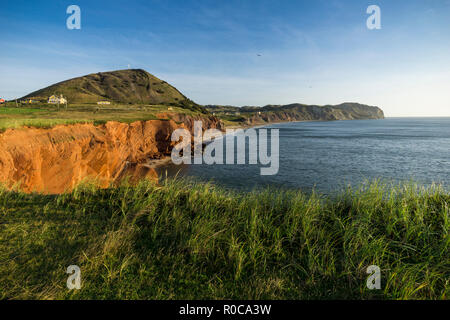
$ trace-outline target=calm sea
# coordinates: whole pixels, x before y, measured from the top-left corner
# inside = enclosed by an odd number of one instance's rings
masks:
[[[211,181],[228,188],[248,190],[259,187],[271,186],[287,188],[299,188],[307,192],[313,189],[323,193],[332,193],[348,184],[357,186],[367,180],[378,178],[391,182],[397,182],[413,180],[419,184],[428,185],[434,182],[441,183],[446,187],[450,186],[450,118],[389,118],[382,120],[365,120],[318,122],[299,122],[268,125],[264,128],[278,128],[280,137],[280,164],[278,174],[273,176],[260,176],[260,165],[184,165],[180,166],[170,165],[159,170],[160,175],[166,172],[171,176],[177,173],[181,176],[192,176],[202,181]]]

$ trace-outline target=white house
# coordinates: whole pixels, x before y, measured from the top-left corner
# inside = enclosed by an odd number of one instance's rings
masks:
[[[50,104],[63,104],[67,103],[67,101],[61,94],[60,97],[58,97],[55,95],[53,95],[49,97],[48,102]]]

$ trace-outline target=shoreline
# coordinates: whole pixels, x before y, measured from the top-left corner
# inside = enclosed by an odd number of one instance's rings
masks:
[[[146,162],[146,167],[150,168],[151,169],[158,169],[165,166],[171,162],[171,157],[169,156],[164,156],[164,157],[157,159],[149,159],[147,164]]]
[[[343,121],[366,120],[382,120],[380,119],[349,119],[343,120],[337,119],[335,120],[306,120],[284,121],[274,122],[258,124],[248,125],[234,125],[228,126],[224,125],[223,135],[222,138],[227,135],[226,130],[229,129],[237,130],[238,129],[244,129],[244,130],[252,128],[263,128],[267,126],[277,124],[292,123],[315,122],[322,122]],[[171,156],[167,155],[162,158],[158,159],[149,159],[145,166],[154,169],[160,169],[165,167],[171,163]]]
[[[387,118],[381,118],[379,119],[345,119],[325,120],[302,120],[286,121],[268,122],[260,124],[248,125],[225,126],[225,129],[243,129],[263,127],[274,124],[292,123],[305,122],[326,122],[341,121],[345,121],[366,120],[382,120]]]

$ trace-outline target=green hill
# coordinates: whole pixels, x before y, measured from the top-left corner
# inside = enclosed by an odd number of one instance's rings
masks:
[[[277,122],[296,121],[321,121],[344,120],[367,119],[384,119],[384,112],[378,107],[355,103],[344,103],[337,105],[327,105],[323,106],[315,105],[308,105],[295,103],[286,105],[267,105],[263,107],[248,106],[240,107],[230,106],[210,105],[204,106],[208,111],[227,122],[227,124],[242,124],[253,125]]]
[[[134,104],[163,104],[186,105],[196,105],[174,87],[164,81],[141,69],[132,69],[128,70],[121,70],[109,72],[100,72],[87,75],[60,82],[29,94],[22,98],[29,98],[46,99],[50,96],[56,94],[65,96],[70,104],[85,103],[96,103],[102,100],[106,100],[117,103]]]

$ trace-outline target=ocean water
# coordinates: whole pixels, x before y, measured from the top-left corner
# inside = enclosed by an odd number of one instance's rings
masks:
[[[429,185],[434,182],[439,183],[446,187],[450,186],[450,118],[389,118],[381,120],[364,120],[317,122],[295,122],[269,125],[263,128],[279,128],[279,173],[272,176],[260,176],[260,165],[186,165],[176,166],[172,164],[158,170],[160,175],[192,176],[202,181],[211,181],[227,188],[242,190],[249,190],[270,185],[276,187],[301,189],[308,192],[314,189],[319,192],[327,194],[337,191],[348,185],[357,186],[367,180],[378,179],[393,183],[413,180],[421,185]]]

